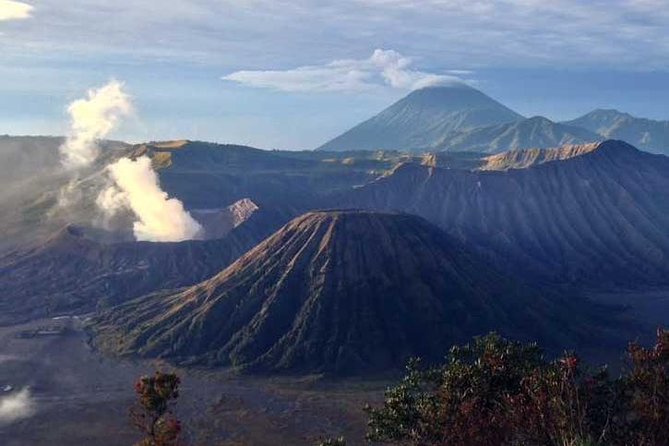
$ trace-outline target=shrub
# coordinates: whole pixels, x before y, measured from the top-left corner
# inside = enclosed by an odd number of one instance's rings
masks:
[[[554,362],[546,362],[540,349],[534,344],[524,345],[506,340],[494,334],[475,339],[472,344],[453,348],[443,366],[422,370],[418,360],[410,361],[405,378],[396,386],[386,390],[384,404],[379,408],[366,407],[369,418],[368,440],[374,442],[420,446],[669,446],[669,331],[658,329],[655,347],[647,349],[633,342],[628,349],[629,367],[618,379],[611,379],[605,368],[591,369],[585,366],[575,354],[568,353]]]
[[[135,384],[135,391],[139,399],[131,409],[130,414],[132,423],[141,431],[145,438],[136,444],[139,446],[180,446],[181,423],[172,412],[172,407],[179,395],[180,378],[176,374],[157,371],[153,376],[143,376]]]
[[[506,340],[494,334],[474,339],[472,344],[452,348],[444,366],[423,371],[419,370],[417,361],[411,361],[407,375],[399,385],[387,391],[384,406],[378,409],[366,408],[369,416],[368,441],[417,445],[486,446],[509,444],[513,439],[513,431],[508,411],[507,395],[518,395],[524,377],[543,364],[543,355],[535,344],[526,345]]]
[[[623,400],[623,412],[620,416],[622,427],[619,434],[626,443],[642,446],[669,446],[669,330],[658,329],[655,347],[647,349],[636,343],[631,343],[628,349],[629,372],[621,379],[621,392]]]

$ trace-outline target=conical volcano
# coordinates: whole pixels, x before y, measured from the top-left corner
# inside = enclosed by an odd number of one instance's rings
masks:
[[[318,148],[317,150],[335,151],[350,150],[398,150],[421,151],[431,149],[453,132],[465,131],[477,128],[510,123],[524,118],[520,115],[481,92],[464,84],[428,87],[414,91],[375,116],[361,123]]]
[[[576,302],[549,298],[497,273],[481,260],[473,256],[437,228],[416,216],[358,211],[312,212],[297,218],[214,277],[195,286],[175,292],[153,294],[120,306],[95,320],[99,346],[117,353],[166,358],[182,363],[231,366],[264,371],[323,372],[341,374],[383,370],[402,366],[409,357],[419,356],[432,361],[442,359],[452,344],[495,329],[515,338],[540,340],[554,346],[574,345],[579,335],[583,312],[575,310]]]

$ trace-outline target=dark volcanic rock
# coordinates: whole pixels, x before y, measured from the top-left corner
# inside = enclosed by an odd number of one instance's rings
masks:
[[[514,338],[540,340],[553,348],[574,345],[589,335],[588,325],[599,319],[581,308],[578,299],[566,300],[534,291],[498,273],[435,227],[416,216],[355,211],[311,212],[294,220],[216,276],[197,285],[179,291],[155,293],[120,306],[96,318],[97,344],[116,353],[167,358],[183,364],[232,365],[255,371],[327,372],[334,373],[376,372],[403,366],[409,356],[420,356],[431,362],[441,360],[452,344],[495,329]]]
[[[626,288],[637,289],[669,285],[669,157],[642,152],[623,142],[607,141],[592,149],[532,154],[528,152],[502,155],[491,164],[491,168],[501,169],[526,165],[530,167],[500,171],[468,171],[404,164],[388,175],[340,198],[339,205],[370,209],[400,211],[420,215],[494,260],[498,266],[554,285],[567,284],[599,289]],[[546,157],[560,160],[544,162]]]
[[[0,324],[15,323],[32,318],[68,313],[78,313],[90,311],[101,305],[108,306],[161,289],[191,285],[205,279],[218,272],[269,235],[290,218],[282,212],[266,209],[254,213],[248,220],[230,232],[225,238],[205,241],[200,240],[166,243],[138,242],[103,243],[87,238],[81,229],[69,225],[50,239],[36,247],[0,257]]]

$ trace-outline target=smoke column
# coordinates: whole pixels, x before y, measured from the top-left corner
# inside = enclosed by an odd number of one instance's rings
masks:
[[[132,105],[130,98],[123,90],[123,83],[113,80],[106,85],[98,89],[92,89],[88,91],[87,98],[76,100],[67,107],[71,119],[70,130],[66,141],[60,148],[63,166],[73,169],[89,166],[97,157],[99,153],[97,141],[107,136],[118,124],[121,118],[131,113]]]
[[[34,412],[34,403],[31,397],[29,389],[27,388],[8,396],[0,397],[0,425],[13,422],[17,420],[31,416]]]
[[[175,198],[169,198],[167,193],[161,189],[158,176],[152,167],[151,160],[148,156],[142,156],[134,160],[123,158],[107,167],[109,175],[114,184],[105,190],[98,196],[97,203],[107,214],[111,215],[124,208],[131,209],[138,219],[133,226],[135,238],[140,241],[147,241],[166,242],[192,239],[203,229],[185,209],[182,202]]]

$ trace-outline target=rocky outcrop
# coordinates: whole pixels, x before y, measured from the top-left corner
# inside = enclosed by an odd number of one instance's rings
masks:
[[[589,153],[595,150],[599,147],[600,143],[590,143],[592,144],[574,145],[565,145],[560,147],[549,149],[538,149],[512,150],[498,154],[485,157],[482,159],[482,163],[478,168],[481,170],[502,170],[526,168],[552,161],[566,160]]]
[[[252,200],[246,198],[238,201],[222,209],[200,209],[192,210],[190,213],[200,224],[202,228],[201,234],[198,234],[198,238],[205,239],[212,239],[223,238],[235,228],[250,218],[259,208]]]

